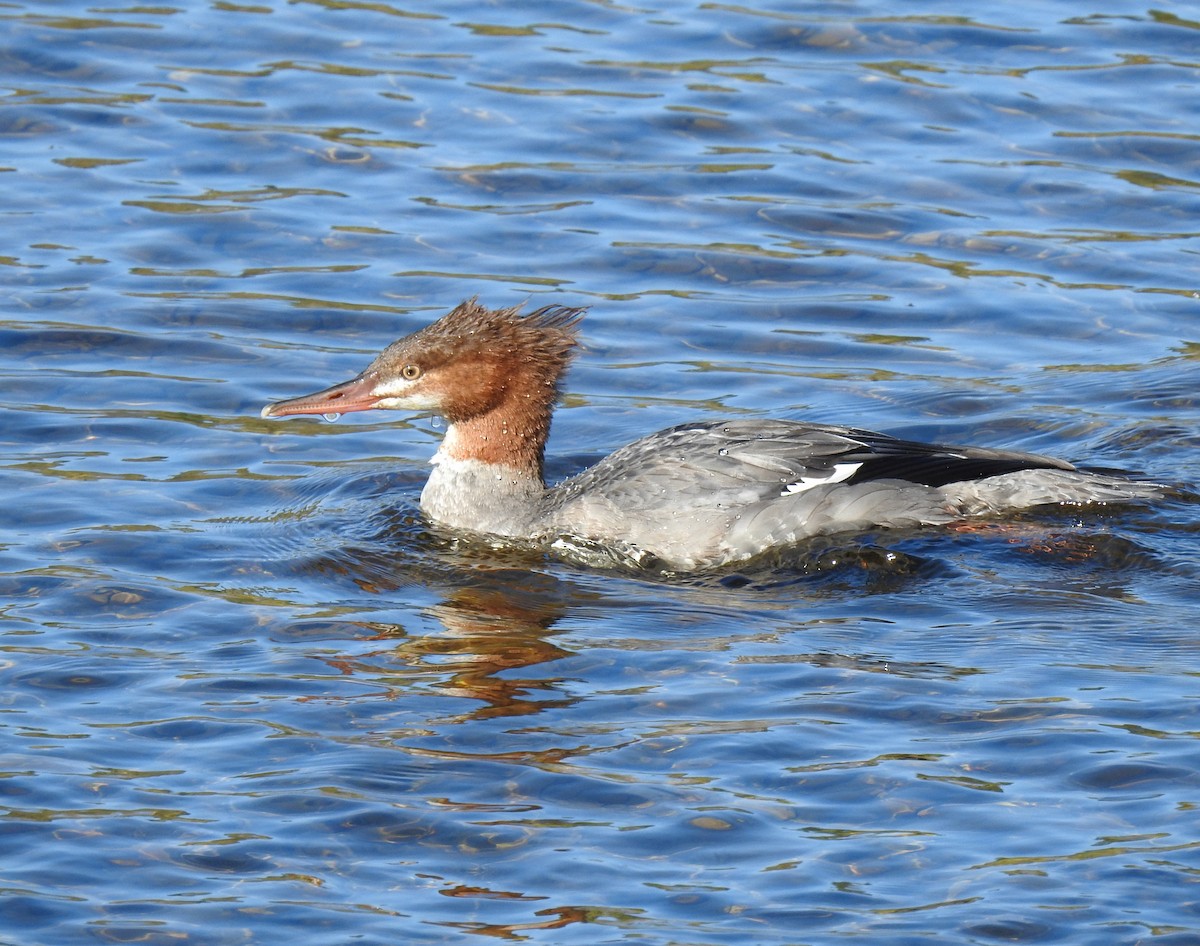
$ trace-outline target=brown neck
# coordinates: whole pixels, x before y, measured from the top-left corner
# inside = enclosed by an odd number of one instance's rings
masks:
[[[501,401],[488,412],[465,418],[447,418],[453,427],[443,445],[443,451],[455,459],[476,461],[504,466],[523,472],[544,484],[543,473],[544,446],[549,432],[556,391],[553,384],[543,383],[531,386],[509,385]],[[515,392],[526,391],[524,395]]]

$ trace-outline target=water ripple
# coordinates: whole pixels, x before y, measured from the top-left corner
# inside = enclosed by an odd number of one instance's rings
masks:
[[[938,0],[917,10],[884,1],[783,9],[725,2],[665,10],[606,5],[321,3],[108,8],[9,3],[0,60],[6,243],[1,255],[5,506],[0,543],[0,818],[7,936],[23,942],[460,942],[465,935],[561,942],[1066,942],[1088,944],[1195,941],[1195,750],[1197,375],[1195,17],[1179,4],[1069,11],[1042,0],[971,15]],[[380,348],[475,293],[491,304],[591,304],[546,467],[561,479],[646,431],[719,413],[849,422],[922,439],[995,444],[1140,472],[1172,488],[1162,502],[1130,509],[1045,511],[974,529],[837,536],[725,572],[669,581],[471,541],[432,527],[419,515],[419,494],[441,427],[400,415],[281,425],[258,417],[262,404],[355,375]]]

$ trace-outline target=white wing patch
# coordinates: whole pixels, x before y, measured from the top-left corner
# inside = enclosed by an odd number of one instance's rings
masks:
[[[817,486],[845,481],[854,475],[861,467],[863,463],[839,463],[834,465],[831,471],[822,475],[806,476],[802,477],[796,482],[785,485],[781,492],[782,496],[797,494]]]

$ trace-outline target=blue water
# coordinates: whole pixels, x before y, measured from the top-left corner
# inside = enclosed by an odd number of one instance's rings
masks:
[[[0,280],[4,280],[0,572],[0,941],[6,945],[506,942],[602,944],[1050,943],[1171,945],[1200,942],[1200,554],[1197,550],[1200,390],[1200,23],[1191,4],[1027,2],[962,15],[962,4],[886,2],[649,5],[326,2],[121,6],[16,2],[0,7]],[[1033,450],[1144,474],[1178,488],[1162,502],[1120,509],[1041,511],[974,530],[846,536],[751,570],[670,583],[482,550],[427,527],[416,501],[442,427],[430,419],[362,413],[338,423],[261,421],[261,405],[351,377],[382,347],[474,294],[490,305],[586,304],[585,351],[567,380],[547,472],[564,477],[634,437],[669,424],[728,413],[845,422],[913,437]]]

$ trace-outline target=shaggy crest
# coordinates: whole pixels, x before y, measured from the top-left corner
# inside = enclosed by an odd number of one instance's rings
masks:
[[[535,358],[541,361],[557,375],[561,374],[577,351],[579,322],[587,309],[557,305],[545,306],[522,316],[521,305],[493,310],[484,306],[473,297],[461,303],[439,320],[389,346],[380,357],[380,361],[396,359],[417,348],[423,352],[428,366],[443,364],[453,358],[462,359],[467,351],[477,356]]]

